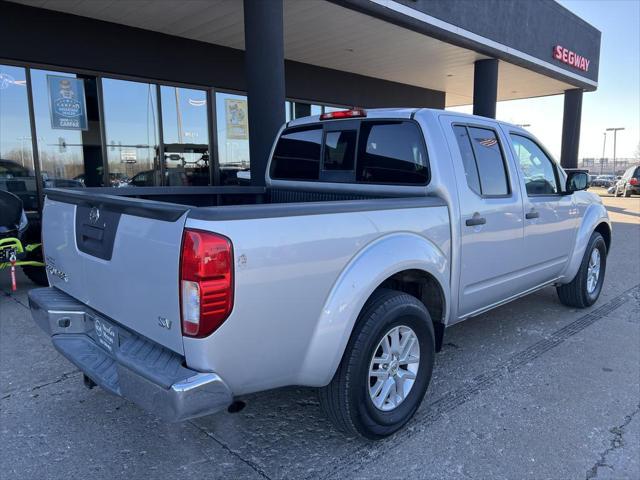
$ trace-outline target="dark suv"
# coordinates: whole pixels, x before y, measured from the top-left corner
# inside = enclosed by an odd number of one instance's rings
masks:
[[[616,183],[614,193],[616,197],[620,196],[624,194],[625,197],[629,197],[633,194],[640,195],[640,164],[627,169],[622,176]]]

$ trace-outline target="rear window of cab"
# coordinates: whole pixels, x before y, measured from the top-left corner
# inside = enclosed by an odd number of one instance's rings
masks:
[[[323,123],[285,129],[276,145],[271,164],[270,175],[272,179],[291,180],[380,184],[425,185],[429,182],[429,167],[427,153],[422,133],[415,121],[408,120],[350,120]]]

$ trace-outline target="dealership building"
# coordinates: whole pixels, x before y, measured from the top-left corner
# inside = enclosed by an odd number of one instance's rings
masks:
[[[561,164],[576,167],[580,132],[582,94],[597,88],[601,32],[553,0],[512,1],[486,0],[151,0],[130,1],[108,0],[0,0],[0,180],[26,172],[34,178],[33,209],[37,207],[43,186],[177,186],[263,183],[267,159],[277,130],[289,119],[350,107],[448,107],[472,104],[476,114],[495,118],[496,101],[564,94]]]

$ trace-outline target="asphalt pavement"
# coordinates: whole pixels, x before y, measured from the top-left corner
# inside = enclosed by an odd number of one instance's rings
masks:
[[[322,415],[313,388],[287,388],[248,396],[246,409],[234,414],[225,413],[171,425],[97,388],[85,389],[80,372],[56,352],[43,332],[32,321],[25,296],[33,285],[19,274],[19,291],[11,294],[8,272],[0,271],[0,478],[7,479],[230,478],[480,479],[640,479],[640,197],[614,198],[602,193],[613,222],[613,239],[602,296],[594,306],[584,311],[561,306],[552,287],[447,329],[443,351],[437,355],[433,379],[420,411],[404,430],[382,442],[373,443],[337,433]]]

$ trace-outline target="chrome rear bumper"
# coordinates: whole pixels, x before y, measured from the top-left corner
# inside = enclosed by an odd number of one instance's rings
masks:
[[[215,373],[193,371],[186,367],[182,356],[129,330],[106,318],[54,287],[30,290],[29,303],[34,321],[51,336],[54,347],[94,382],[109,392],[131,400],[142,408],[168,421],[179,421],[215,413],[227,407],[233,400],[232,393],[224,381]]]

